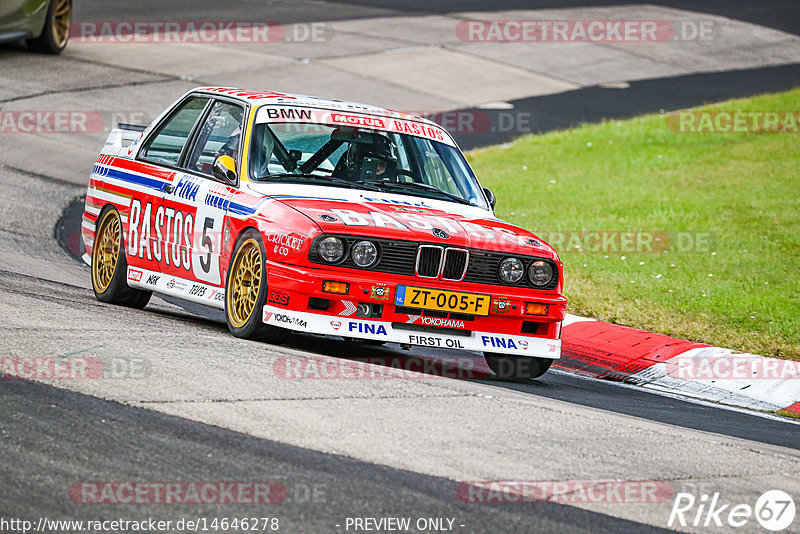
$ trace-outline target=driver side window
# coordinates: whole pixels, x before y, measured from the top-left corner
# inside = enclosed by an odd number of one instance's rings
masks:
[[[207,117],[199,130],[195,141],[186,163],[186,169],[213,177],[213,163],[218,156],[226,155],[232,157],[236,163],[237,172],[239,167],[239,149],[242,135],[244,111],[242,107],[232,103],[216,101],[213,105]]]

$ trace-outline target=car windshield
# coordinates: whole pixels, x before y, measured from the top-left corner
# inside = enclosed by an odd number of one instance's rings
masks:
[[[381,191],[467,204],[487,209],[487,205],[482,189],[461,152],[456,148],[447,144],[411,135],[360,128],[335,126],[313,123],[276,122],[272,123],[257,123],[254,127],[249,155],[250,178],[257,181],[294,181]]]

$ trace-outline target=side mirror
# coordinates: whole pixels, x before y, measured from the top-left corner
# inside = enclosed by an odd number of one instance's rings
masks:
[[[483,191],[492,209],[494,210],[496,203],[496,198],[493,192],[488,188],[484,187]]]
[[[232,157],[225,155],[221,155],[215,159],[212,170],[213,175],[216,179],[225,183],[234,184],[236,183],[238,176],[236,172],[236,167],[234,159]]]

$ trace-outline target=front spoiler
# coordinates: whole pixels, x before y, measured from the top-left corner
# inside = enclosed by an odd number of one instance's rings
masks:
[[[448,334],[441,332],[423,332],[393,326],[391,322],[361,319],[293,311],[265,305],[262,319],[265,324],[301,332],[398,343],[412,345],[507,354],[552,359],[560,359],[561,340],[536,337],[473,331],[469,336]]]

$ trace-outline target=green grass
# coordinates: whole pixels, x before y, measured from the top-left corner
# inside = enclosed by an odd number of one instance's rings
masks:
[[[547,134],[525,136],[508,145],[474,151],[468,156],[482,183],[497,193],[497,215],[533,231],[546,240],[559,241],[558,231],[641,231],[652,237],[664,232],[671,240],[666,252],[642,253],[624,251],[580,252],[572,242],[553,243],[565,264],[565,289],[570,312],[677,337],[764,355],[800,360],[800,133],[676,133],[668,127],[665,115],[650,115],[628,120],[612,121]],[[800,111],[800,88],[789,92],[726,102],[706,109]],[[678,235],[714,239],[691,247],[676,245]],[[664,248],[662,239],[654,248]]]

